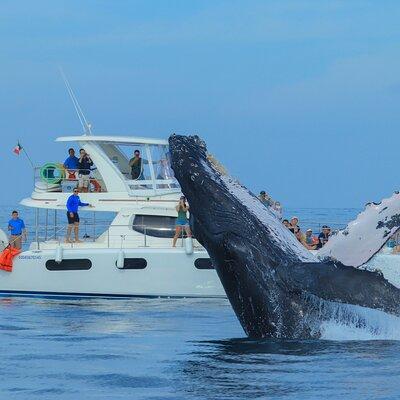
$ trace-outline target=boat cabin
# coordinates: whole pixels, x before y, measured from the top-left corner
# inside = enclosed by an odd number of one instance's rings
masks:
[[[171,168],[168,140],[136,137],[108,136],[100,136],[84,135],[82,136],[70,136],[57,138],[56,142],[77,142],[91,158],[94,164],[88,173],[90,174],[90,183],[89,192],[93,193],[112,192],[126,193],[130,196],[150,197],[160,195],[179,193],[180,188]],[[71,192],[78,184],[79,170],[66,170],[61,163],[47,163],[35,169],[35,192]],[[136,167],[132,168],[132,163],[135,152],[140,154],[140,162],[136,159],[133,163]]]

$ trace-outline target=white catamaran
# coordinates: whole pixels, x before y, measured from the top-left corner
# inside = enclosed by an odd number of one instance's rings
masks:
[[[175,231],[176,205],[182,192],[170,166],[167,140],[133,137],[97,136],[86,134],[81,136],[59,137],[56,142],[76,142],[89,154],[96,168],[91,172],[89,193],[80,193],[81,201],[92,204],[93,220],[90,226],[91,235],[85,235],[83,243],[64,243],[67,224],[66,211],[66,202],[77,184],[76,174],[67,172],[60,165],[49,163],[35,170],[35,186],[30,197],[22,200],[21,204],[35,209],[36,214],[33,240],[29,243],[29,248],[15,257],[12,272],[0,271],[0,293],[27,295],[119,296],[221,297],[225,295],[222,286],[206,252],[195,239],[187,238],[180,239],[176,248],[172,248],[172,238]],[[128,156],[137,148],[143,156],[141,179],[132,179]],[[101,229],[98,215],[111,212],[117,213],[111,223]],[[7,244],[7,235],[2,230],[0,239]]]

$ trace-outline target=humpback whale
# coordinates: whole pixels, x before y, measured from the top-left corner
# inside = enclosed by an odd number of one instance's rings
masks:
[[[249,191],[234,179],[208,154],[205,142],[197,136],[170,135],[169,140],[172,168],[190,205],[190,222],[195,236],[208,252],[236,315],[247,335],[254,338],[307,338],[320,336],[321,318],[330,318],[329,311],[321,313],[321,309],[334,310],[337,305],[350,305],[375,309],[398,316],[400,308],[400,290],[390,283],[380,273],[355,268],[331,259],[322,261],[302,246],[273,213],[267,208]]]

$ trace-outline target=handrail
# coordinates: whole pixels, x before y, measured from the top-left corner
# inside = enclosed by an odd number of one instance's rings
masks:
[[[148,238],[151,237],[155,239],[172,239],[172,237],[168,238],[159,237],[147,234],[149,227],[143,224],[103,224],[89,223],[85,225],[85,227],[104,228],[108,228],[100,233],[101,234],[96,235],[96,230],[94,229],[94,234],[92,238],[89,236],[83,236],[84,240],[91,238],[94,244],[101,236],[105,235],[106,248],[113,248],[123,246],[123,242],[126,242],[130,239],[136,240],[138,238],[143,237],[143,247],[148,247]],[[35,237],[36,238],[29,243],[36,243],[36,247],[39,251],[41,244],[55,240],[60,244],[62,242],[61,237],[64,238],[67,229],[67,225],[59,226],[50,237],[46,237],[46,235],[39,232],[45,230],[47,226],[43,225],[38,225]],[[165,227],[160,228],[158,227],[151,227],[152,230],[162,232],[169,232],[173,233],[176,229]],[[184,246],[184,241],[185,233],[183,229],[180,237],[182,240],[181,245]],[[118,228],[121,229],[129,228],[128,232],[125,230],[121,232],[117,232],[113,233],[112,231]],[[142,229],[143,233],[134,230],[133,227],[139,227]],[[120,246],[117,246],[118,238],[121,238],[121,242]]]

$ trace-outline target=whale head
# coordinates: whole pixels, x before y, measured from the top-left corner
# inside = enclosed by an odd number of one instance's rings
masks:
[[[282,312],[285,307],[298,308],[293,298],[287,299],[276,287],[276,268],[306,261],[311,262],[317,260],[298,243],[295,238],[281,223],[259,200],[231,178],[217,165],[211,160],[204,142],[198,136],[186,136],[172,135],[169,139],[172,167],[190,206],[190,221],[195,236],[208,252],[234,309],[248,335],[257,337],[272,336],[291,336],[288,330],[293,324],[283,324]],[[268,285],[263,284],[268,280]]]

